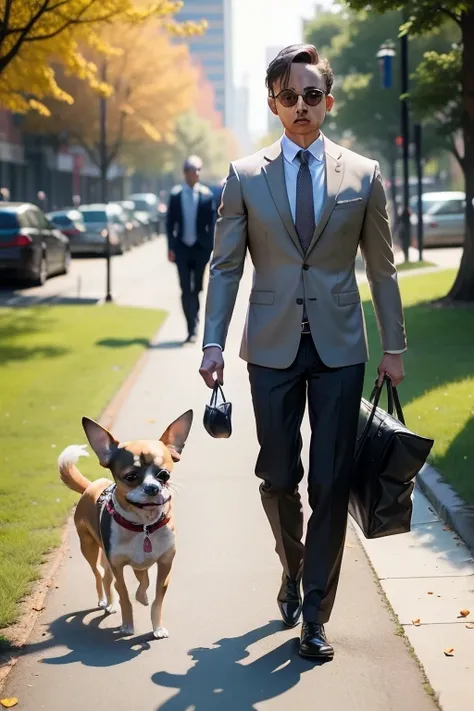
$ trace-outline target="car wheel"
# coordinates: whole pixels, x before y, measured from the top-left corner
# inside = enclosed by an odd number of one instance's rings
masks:
[[[46,253],[43,252],[41,256],[40,262],[38,266],[38,270],[32,280],[32,284],[35,286],[42,286],[46,283],[48,276],[48,267]]]

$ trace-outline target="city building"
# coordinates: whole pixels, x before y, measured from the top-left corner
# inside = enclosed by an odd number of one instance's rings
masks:
[[[242,86],[236,86],[234,92],[233,123],[233,131],[239,145],[242,156],[248,154],[252,149],[252,141],[249,130],[249,98],[248,75],[242,76]]]
[[[225,126],[231,128],[233,123],[232,115],[233,105],[232,41],[231,24],[231,0],[186,0],[177,18],[181,21],[191,21],[195,22],[205,19],[209,25],[204,35],[191,37],[187,41],[192,60],[201,66],[207,79],[214,88],[215,108],[221,115]]]

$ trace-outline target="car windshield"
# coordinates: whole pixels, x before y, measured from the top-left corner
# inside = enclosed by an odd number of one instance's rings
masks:
[[[136,199],[132,202],[134,202],[136,210],[143,211],[148,211],[151,209],[152,205],[145,200],[143,199]]]
[[[11,212],[0,211],[0,229],[18,229],[18,219],[16,214]]]
[[[49,218],[51,221],[58,225],[69,225],[71,222],[71,220],[67,215],[63,214],[59,214],[55,215],[51,215]]]
[[[94,211],[85,211],[82,213],[85,223],[107,223],[107,216],[105,211]]]

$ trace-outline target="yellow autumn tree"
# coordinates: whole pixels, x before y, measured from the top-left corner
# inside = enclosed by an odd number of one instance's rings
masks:
[[[99,37],[105,46],[114,42],[115,52],[107,57],[98,57],[97,52],[86,54],[89,60],[100,67],[102,75],[112,89],[112,94],[103,100],[88,83],[73,76],[60,75],[59,81],[74,98],[73,105],[56,100],[47,102],[49,118],[31,114],[27,121],[27,129],[34,132],[66,135],[69,142],[81,145],[105,177],[111,164],[121,157],[124,145],[172,142],[178,116],[189,109],[195,99],[196,79],[186,46],[171,43],[158,20],[137,26],[116,24],[103,30]],[[101,136],[101,110],[106,112],[102,122],[103,132]]]
[[[61,64],[67,73],[87,82],[90,86],[103,92],[110,91],[100,80],[95,62],[86,56],[84,48],[100,53],[110,54],[115,36],[110,44],[105,43],[101,33],[102,29],[118,23],[135,26],[154,18],[160,18],[164,30],[172,34],[185,35],[203,32],[205,25],[197,23],[177,23],[175,16],[183,4],[172,0],[137,1],[131,0],[0,0],[0,106],[24,114],[33,108],[44,115],[49,115],[43,100],[50,98],[70,104],[74,101],[73,95],[57,81],[56,67]]]
[[[182,177],[182,166],[185,159],[192,154],[198,154],[203,159],[203,179],[218,182],[227,176],[230,161],[238,158],[238,146],[234,135],[226,128],[213,126],[209,120],[198,115],[194,109],[178,116],[174,133],[169,141],[160,141],[153,145],[139,144],[125,145],[125,155],[129,166],[146,173],[154,174],[161,171],[165,173],[172,173],[177,181]]]

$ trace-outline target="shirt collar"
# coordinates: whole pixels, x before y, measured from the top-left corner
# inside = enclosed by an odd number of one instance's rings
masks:
[[[298,152],[303,149],[292,141],[284,134],[281,140],[281,143],[283,155],[286,160],[291,163],[295,160]],[[324,157],[324,144],[323,135],[321,132],[319,136],[307,149],[316,160],[322,161]]]
[[[198,192],[199,190],[199,186],[200,186],[199,182],[194,185],[195,186],[191,188],[188,184],[189,183],[184,182],[182,185],[183,189],[188,191],[189,192]]]

